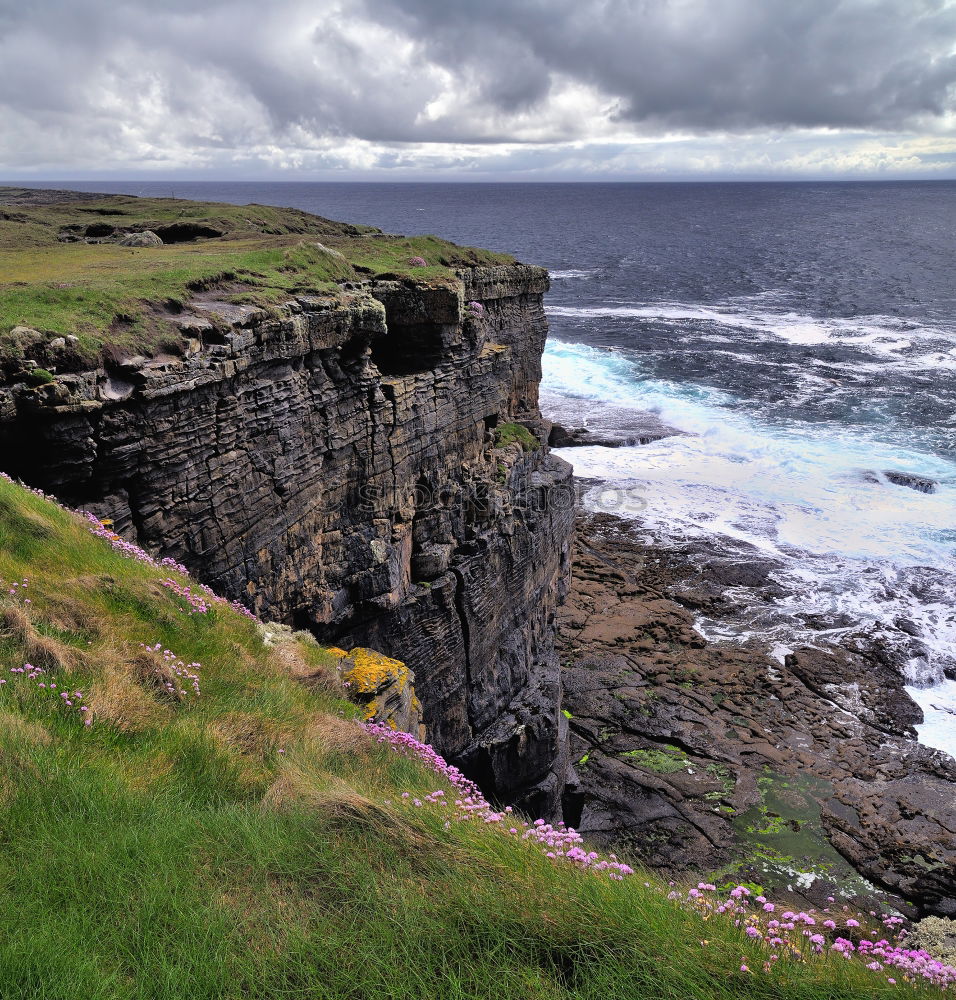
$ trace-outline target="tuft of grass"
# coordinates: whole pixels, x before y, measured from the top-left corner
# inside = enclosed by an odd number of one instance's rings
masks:
[[[706,923],[636,875],[620,883],[549,860],[531,844],[472,822],[446,825],[441,809],[414,809],[402,796],[454,791],[416,759],[393,753],[351,720],[355,710],[336,683],[334,656],[299,636],[266,647],[255,623],[220,603],[204,614],[187,614],[174,592],[156,585],[157,569],[121,556],[74,514],[0,478],[0,678],[0,891],[0,996],[8,1000],[264,1000],[315,997],[324,1000],[528,1000],[862,1000],[901,992],[855,964],[825,955],[802,965],[782,957],[770,975],[743,974],[741,963],[758,969],[764,955],[729,923]],[[18,675],[29,639],[49,635],[73,657],[61,657],[48,675],[67,688],[100,693],[91,727]],[[163,699],[144,674],[141,644],[158,644],[199,665],[201,696]]]
[[[503,447],[515,443],[519,444],[524,452],[529,452],[541,449],[541,442],[525,427],[516,423],[505,423],[495,428],[495,447]]]

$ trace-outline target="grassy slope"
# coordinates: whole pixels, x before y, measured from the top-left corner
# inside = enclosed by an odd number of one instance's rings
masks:
[[[166,574],[116,553],[76,517],[0,478],[0,673],[9,680],[0,689],[0,992],[4,1000],[271,998],[405,998],[409,1000],[681,998],[859,998],[895,994],[895,989],[857,965],[824,957],[804,966],[781,960],[771,976],[741,974],[741,960],[758,969],[763,956],[735,929],[682,911],[636,876],[621,882],[548,861],[535,847],[478,823],[443,829],[443,812],[402,806],[401,791],[422,794],[442,785],[431,772],[372,741],[351,721],[329,655],[307,643],[265,648],[253,623],[220,603],[208,614],[186,615],[181,600],[156,582]],[[144,679],[141,644],[157,643],[200,665],[201,697],[163,702]],[[27,662],[46,665],[62,688],[81,689],[98,714],[91,727],[47,690],[8,670]],[[30,600],[7,590],[25,577]]]
[[[79,352],[91,362],[105,343],[149,352],[179,338],[174,326],[175,312],[198,289],[221,288],[224,300],[265,305],[280,302],[298,292],[336,292],[338,282],[376,275],[446,281],[458,265],[508,263],[509,256],[460,247],[435,237],[391,238],[369,228],[333,222],[293,209],[116,196],[38,205],[16,203],[2,208],[4,189],[0,189],[0,356],[23,356],[32,346],[9,336],[12,328],[25,325],[53,335],[74,334],[80,338]],[[221,237],[152,248],[127,248],[114,243],[59,242],[59,233],[97,223],[136,230],[183,222],[205,224],[223,233]],[[409,265],[415,256],[425,259],[427,267]],[[317,242],[337,253],[317,248]]]

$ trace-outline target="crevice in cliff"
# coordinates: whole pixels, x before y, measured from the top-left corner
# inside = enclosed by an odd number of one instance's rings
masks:
[[[466,681],[466,688],[469,692],[473,690],[472,677],[470,625],[464,603],[466,585],[463,573],[455,567],[451,567],[450,571],[454,576],[456,583],[454,598],[454,606],[460,625],[462,636],[463,664]]]
[[[392,435],[398,427],[399,423],[398,403],[395,385],[383,379],[379,385],[382,396],[391,407],[391,420],[386,432],[386,437],[390,439]],[[373,404],[373,395],[374,389],[370,391],[370,409]]]

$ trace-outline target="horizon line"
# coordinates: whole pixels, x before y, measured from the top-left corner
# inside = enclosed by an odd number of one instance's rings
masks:
[[[955,175],[951,177],[709,177],[601,179],[559,178],[540,179],[526,178],[470,179],[466,177],[420,178],[371,178],[367,177],[298,179],[158,176],[154,177],[117,176],[111,177],[21,177],[0,178],[0,187],[16,187],[27,188],[36,184],[136,184],[279,184],[477,184],[493,185],[502,184],[532,185],[539,184],[617,185],[626,184],[900,184],[913,183],[942,184],[956,182]]]

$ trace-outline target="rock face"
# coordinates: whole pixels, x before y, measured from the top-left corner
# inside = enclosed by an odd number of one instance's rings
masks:
[[[915,903],[920,912],[951,916],[956,910],[956,761],[911,739],[922,714],[904,690],[905,679],[879,644],[853,636],[846,649],[797,649],[780,664],[757,649],[731,643],[709,644],[694,628],[694,615],[684,604],[699,607],[708,597],[673,552],[646,544],[622,521],[603,515],[579,520],[571,593],[559,616],[565,709],[570,712],[572,776],[566,795],[566,819],[593,841],[629,846],[651,864],[672,872],[725,870],[727,877],[750,878],[777,889],[800,888],[813,903],[821,903],[829,892],[869,892],[853,871],[891,895]],[[737,569],[727,565],[714,568],[724,579],[737,580]]]
[[[180,318],[184,355],[146,359],[116,355],[102,370],[60,377],[52,386],[0,388],[0,463],[5,471],[114,521],[116,530],[158,554],[172,556],[221,593],[242,600],[263,617],[284,622],[347,648],[366,645],[402,660],[413,673],[430,741],[495,795],[542,815],[552,814],[562,794],[566,721],[560,711],[560,678],[552,641],[556,612],[565,591],[573,513],[570,467],[541,448],[497,447],[495,429],[514,422],[545,438],[536,400],[546,325],[542,304],[548,276],[543,269],[518,265],[462,269],[456,282],[354,282],[335,297],[301,296],[276,315],[200,296]]]

